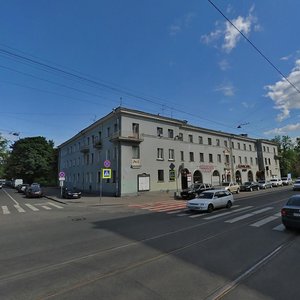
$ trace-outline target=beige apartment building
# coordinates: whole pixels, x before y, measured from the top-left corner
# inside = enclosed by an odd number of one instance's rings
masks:
[[[236,181],[240,183],[276,177],[280,177],[280,170],[277,145],[271,141],[251,138],[246,135],[239,135],[197,127],[189,124],[187,120],[180,120],[121,107],[118,107],[59,146],[59,170],[65,172],[65,185],[76,187],[85,191],[99,192],[105,195],[114,195],[119,196],[150,191],[179,191],[195,182],[210,183],[217,186],[224,181]],[[111,178],[103,178],[103,169],[107,168],[107,163],[110,163],[109,169],[111,174]]]

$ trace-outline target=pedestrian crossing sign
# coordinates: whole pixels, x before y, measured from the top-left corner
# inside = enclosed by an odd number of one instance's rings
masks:
[[[105,179],[110,179],[111,177],[111,169],[110,168],[108,169],[102,169],[102,178]]]

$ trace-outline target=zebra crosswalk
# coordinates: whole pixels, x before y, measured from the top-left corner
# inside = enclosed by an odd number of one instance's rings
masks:
[[[249,226],[253,228],[259,228],[265,225],[269,224],[273,222],[278,223],[272,229],[276,231],[284,231],[285,227],[281,223],[281,213],[279,212],[274,213],[275,208],[270,206],[258,209],[252,206],[247,206],[233,205],[230,210],[219,210],[212,213],[200,212],[202,213],[190,213],[188,209],[186,209],[186,202],[169,201],[167,202],[161,202],[150,204],[151,203],[136,205],[128,205],[132,208],[146,210],[151,212],[164,213],[171,216],[181,217],[185,217],[191,219],[197,219],[212,220],[220,218],[224,218],[224,223],[233,224],[245,220],[250,220],[255,216],[259,217],[259,221],[255,220],[253,223],[249,222]],[[271,212],[271,215],[265,215]]]
[[[0,215],[2,212],[2,215],[9,215],[9,214],[17,212],[18,213],[25,213],[30,211],[37,212],[43,210],[61,209],[63,209],[63,206],[54,203],[48,202],[47,203],[37,204],[24,203],[24,205],[17,204],[12,206],[8,206],[6,205],[0,206]]]

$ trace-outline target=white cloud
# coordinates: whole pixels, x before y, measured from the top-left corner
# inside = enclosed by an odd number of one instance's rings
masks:
[[[299,131],[300,129],[300,123],[295,123],[297,124],[291,124],[284,126],[280,128],[275,128],[271,130],[264,132],[265,135],[283,135],[291,133],[289,132]]]
[[[172,36],[174,36],[181,32],[185,29],[190,27],[193,20],[196,16],[196,14],[191,12],[184,15],[180,18],[175,21],[169,28],[169,34]]]
[[[279,110],[282,112],[277,115],[277,121],[281,122],[282,121],[290,116],[290,111],[293,109],[300,109],[300,93],[288,82],[283,78],[281,80],[272,85],[269,85],[265,87],[268,91],[266,96],[273,100],[275,104],[275,109]],[[300,59],[296,61],[295,66],[287,77],[289,81],[295,85],[296,87],[300,87]]]
[[[244,17],[239,15],[237,18],[231,20],[233,26],[227,21],[221,26],[216,22],[216,29],[208,34],[201,36],[201,41],[206,44],[210,44],[218,41],[222,37],[224,37],[222,45],[222,49],[226,52],[229,53],[234,49],[241,38],[240,30],[245,36],[249,36],[250,32],[251,32],[252,28],[256,31],[260,30],[260,26],[257,23],[257,19],[252,15],[253,9],[254,11],[254,6],[252,6],[249,11],[248,16]],[[236,29],[238,27],[239,31]]]
[[[227,85],[223,84],[225,85],[221,85],[214,90],[217,91],[222,92],[224,96],[230,97],[235,95],[235,91],[234,87],[230,84]]]
[[[230,67],[230,66],[229,62],[225,59],[224,59],[219,62],[219,66],[222,71],[225,71],[229,69]]]

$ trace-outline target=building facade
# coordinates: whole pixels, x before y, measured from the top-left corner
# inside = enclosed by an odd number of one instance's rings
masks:
[[[257,140],[244,135],[237,135],[198,127],[188,124],[188,122],[135,110],[119,107],[80,132],[70,139],[59,146],[59,170],[66,174],[66,186],[74,186],[85,191],[100,192],[104,195],[112,195],[121,196],[146,191],[178,191],[187,187],[194,182],[202,182],[218,185],[223,181],[236,181],[240,183],[260,179],[280,178],[280,170],[277,145],[267,140]],[[105,161],[110,161],[111,179],[104,179],[102,175]]]

